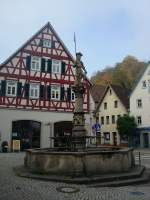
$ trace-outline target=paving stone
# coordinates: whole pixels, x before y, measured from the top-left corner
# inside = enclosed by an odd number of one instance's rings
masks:
[[[23,165],[24,157],[24,153],[0,153],[0,200],[150,200],[150,184],[146,184],[134,186],[119,187],[115,188],[110,187],[102,188],[90,188],[86,185],[82,185],[68,184],[56,182],[47,182],[36,180],[26,178],[22,178],[15,175],[13,168],[20,165]],[[70,187],[75,188],[79,188],[79,192],[69,193],[64,193],[57,190],[60,187],[68,188]],[[150,168],[150,160],[146,160],[147,164]]]

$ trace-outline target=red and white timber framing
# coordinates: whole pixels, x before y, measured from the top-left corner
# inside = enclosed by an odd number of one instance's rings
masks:
[[[21,83],[20,95],[13,97],[8,96],[1,93],[0,98],[0,108],[23,109],[35,110],[48,111],[53,111],[72,112],[74,108],[74,101],[68,100],[67,93],[67,88],[71,88],[74,83],[75,79],[73,64],[74,59],[65,46],[49,22],[44,27],[40,30],[19,49],[3,63],[0,66],[0,82],[4,81],[13,80]],[[27,65],[26,58],[29,56],[37,56],[42,58],[59,60],[65,63],[65,70],[63,74],[54,74],[47,71],[35,71],[27,69]],[[37,99],[27,98],[25,94],[25,85],[33,83],[43,85],[44,91],[44,95]],[[47,98],[47,87],[57,84],[64,88],[64,98],[60,100],[54,100]],[[85,80],[84,84],[85,88],[84,101],[84,111],[88,113],[89,111],[89,90],[90,84],[88,80]],[[50,40],[54,46],[50,48],[44,47],[40,45],[40,41],[44,39]],[[2,91],[2,84],[1,89]]]

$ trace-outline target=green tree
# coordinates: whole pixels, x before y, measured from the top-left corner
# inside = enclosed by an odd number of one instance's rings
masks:
[[[134,134],[137,127],[137,125],[135,121],[135,118],[133,116],[125,115],[126,116],[122,116],[118,118],[117,123],[117,128],[119,135],[120,133],[121,138],[128,138],[129,145],[132,145],[133,139],[133,134]]]

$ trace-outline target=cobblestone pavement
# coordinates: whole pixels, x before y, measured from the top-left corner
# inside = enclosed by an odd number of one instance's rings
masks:
[[[13,171],[13,167],[23,164],[24,153],[0,153],[0,200],[150,200],[150,184],[140,185],[134,186],[130,186],[115,188],[90,188],[85,185],[76,185],[52,182],[47,182],[25,178],[17,177]],[[78,189],[78,191],[74,193],[64,193],[57,191],[57,188],[62,186],[66,190],[70,190],[66,187],[74,187]]]

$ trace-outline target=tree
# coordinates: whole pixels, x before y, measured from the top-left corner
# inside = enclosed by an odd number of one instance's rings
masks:
[[[128,138],[129,145],[131,145],[133,140],[133,136],[137,127],[137,125],[135,121],[135,118],[133,116],[125,115],[120,117],[119,117],[117,121],[117,128],[119,135],[120,133],[121,138],[125,138],[124,137]]]
[[[126,56],[120,63],[116,63],[114,67],[105,67],[105,69],[101,71],[96,72],[91,78],[91,80],[93,84],[102,85],[106,85],[109,83],[121,86],[126,89],[130,90],[132,87],[135,80],[139,74],[141,70],[145,67],[146,63],[140,61],[133,56]]]

